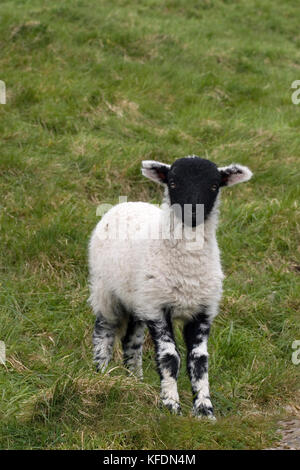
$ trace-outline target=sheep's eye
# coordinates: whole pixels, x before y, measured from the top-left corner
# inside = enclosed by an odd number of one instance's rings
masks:
[[[176,185],[174,181],[171,181],[170,184],[170,188],[175,189],[176,187]]]
[[[217,184],[213,184],[211,187],[212,192],[213,191],[216,191],[218,188]]]

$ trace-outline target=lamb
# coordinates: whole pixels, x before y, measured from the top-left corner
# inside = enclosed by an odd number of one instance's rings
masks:
[[[187,349],[187,370],[190,378],[193,396],[193,416],[215,419],[209,391],[207,342],[212,322],[217,313],[222,293],[223,276],[216,234],[220,188],[247,181],[252,177],[252,173],[247,167],[237,164],[219,168],[211,161],[195,156],[178,159],[171,165],[153,161],[142,161],[142,175],[164,187],[164,201],[161,208],[149,203],[139,202],[122,203],[115,206],[104,215],[92,234],[89,247],[90,289],[90,303],[96,316],[96,321],[93,335],[94,357],[98,371],[105,371],[112,356],[115,337],[120,334],[124,356],[124,365],[142,380],[142,350],[146,325],[154,343],[157,366],[160,377],[162,403],[174,413],[180,413],[177,379],[180,365],[180,357],[174,338],[173,323],[176,318],[183,322],[183,335]],[[176,235],[178,227],[183,229],[180,237]],[[199,229],[203,236],[198,239],[195,234]],[[116,237],[116,227],[122,228]]]

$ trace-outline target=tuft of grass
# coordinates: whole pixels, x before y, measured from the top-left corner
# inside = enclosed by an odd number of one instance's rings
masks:
[[[0,365],[0,449],[258,449],[274,446],[277,420],[299,406],[299,366],[292,364],[292,342],[299,337],[299,147],[299,108],[291,103],[291,83],[299,78],[300,42],[296,0],[285,2],[267,0],[261,5],[256,0],[226,1],[142,0],[138,1],[76,0],[67,4],[54,0],[46,6],[39,0],[1,2],[0,56],[0,79],[6,81],[7,105],[0,105],[0,180],[1,202],[0,339],[7,345],[7,365]],[[214,424],[192,418],[190,385],[183,366],[178,381],[184,416],[175,417],[159,407],[159,380],[155,370],[153,345],[147,337],[144,358],[145,380],[143,384],[128,376],[121,365],[121,351],[117,348],[112,366],[105,376],[96,375],[92,365],[91,336],[94,321],[86,301],[88,296],[86,251],[89,235],[97,221],[96,208],[100,202],[117,203],[119,195],[127,195],[130,200],[161,201],[160,189],[144,181],[140,173],[141,159],[156,159],[167,162],[192,153],[207,157],[221,165],[237,161],[250,167],[255,174],[250,183],[223,192],[220,226],[218,235],[226,277],[223,300],[209,343],[211,392],[218,419]],[[186,355],[179,324],[175,329],[182,358]]]

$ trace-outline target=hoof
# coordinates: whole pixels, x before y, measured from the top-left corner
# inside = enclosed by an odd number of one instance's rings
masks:
[[[201,419],[208,419],[211,421],[216,421],[216,419],[214,415],[213,408],[212,406],[208,406],[204,404],[201,404],[196,407],[198,408],[193,408],[193,415],[198,418]]]
[[[163,408],[167,408],[172,414],[181,416],[182,414],[181,408],[179,403],[173,403],[167,402],[169,403],[163,402],[161,402],[161,407]]]
[[[108,363],[106,362],[101,363],[97,362],[96,365],[96,372],[102,374],[100,373],[104,374],[106,371],[108,367]]]

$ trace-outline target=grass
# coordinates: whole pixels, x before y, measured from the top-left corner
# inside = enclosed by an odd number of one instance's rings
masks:
[[[276,421],[299,407],[299,366],[291,364],[292,342],[299,337],[299,188],[300,108],[291,103],[291,84],[300,75],[298,1],[214,0],[139,0],[76,0],[72,2],[29,0],[1,1],[0,71],[7,88],[7,105],[0,105],[1,275],[0,339],[6,342],[7,362],[0,367],[0,448],[5,449],[249,449],[269,447],[276,441]],[[193,420],[190,414],[191,393],[184,366],[178,379],[184,416],[175,418],[159,408],[159,387],[151,342],[147,340],[144,359],[145,379],[143,384],[127,376],[122,367],[119,348],[111,371],[102,377],[94,373],[90,342],[94,321],[87,303],[87,240],[97,221],[96,208],[100,202],[117,203],[119,195],[127,195],[130,200],[160,201],[160,190],[142,178],[139,165],[142,159],[157,159],[168,162],[191,153],[206,156],[220,165],[236,162],[248,165],[256,175],[250,183],[223,192],[221,223],[218,235],[226,277],[223,302],[209,342],[211,392],[218,419],[216,424]],[[181,356],[185,355],[180,329],[176,329]]]

